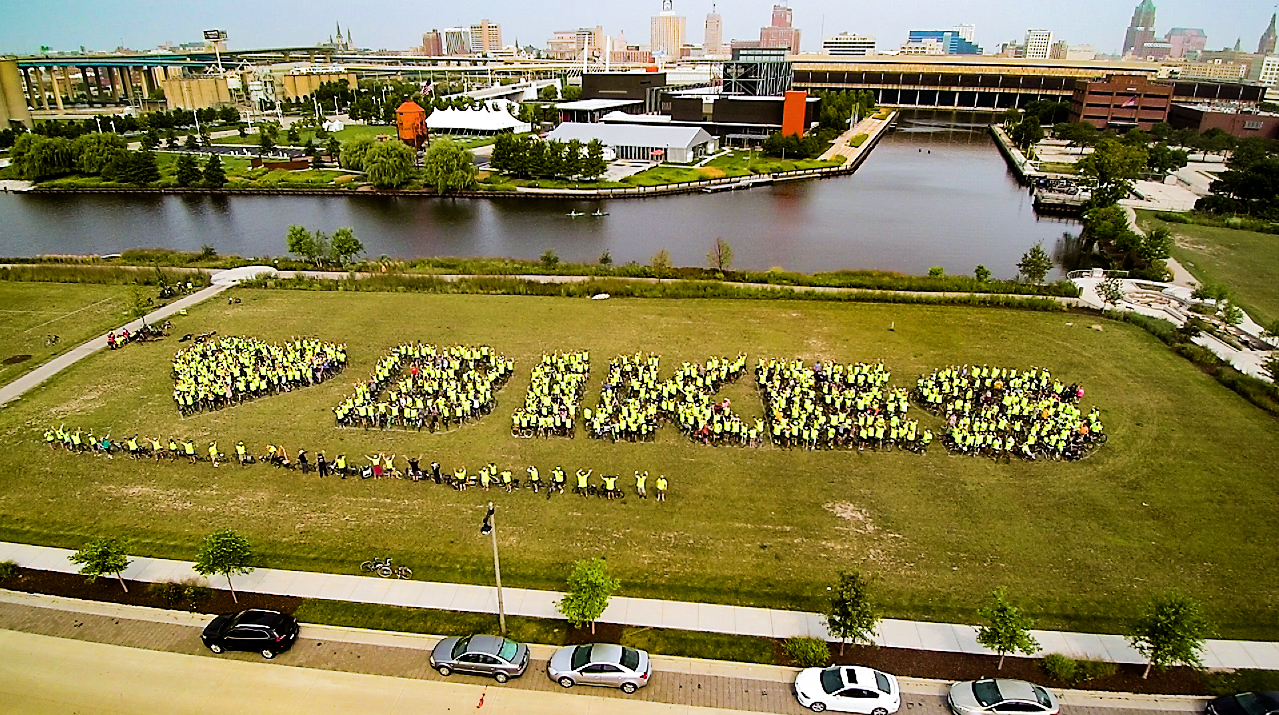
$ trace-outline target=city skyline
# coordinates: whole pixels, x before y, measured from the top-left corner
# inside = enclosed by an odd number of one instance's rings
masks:
[[[63,0],[0,0],[0,11],[7,21],[0,25],[0,53],[35,54],[45,45],[56,51],[96,50],[109,51],[121,46],[141,50],[164,44],[198,41],[203,29],[218,28],[229,32],[229,48],[311,45],[330,36],[335,22],[352,31],[354,43],[359,48],[402,50],[421,45],[423,34],[435,28],[468,27],[485,18],[501,24],[504,42],[540,48],[556,29],[602,25],[610,36],[623,30],[634,44],[647,44],[650,18],[661,11],[661,0],[616,5],[570,0],[555,3],[553,13],[544,6],[503,0],[481,0],[460,6],[431,3],[404,7],[394,17],[354,11],[351,5],[332,0],[256,3],[228,0],[215,7],[175,5],[151,0],[121,0],[112,3]],[[1072,44],[1089,44],[1104,53],[1119,53],[1136,3],[1088,0],[1070,5],[959,2],[943,7],[921,0],[903,0],[888,7],[856,8],[832,1],[798,0],[787,3],[794,13],[794,26],[803,31],[803,52],[819,52],[822,39],[846,32],[877,37],[883,48],[898,46],[912,29],[948,29],[961,24],[976,24],[976,43],[988,47],[1023,37],[1028,29],[1046,29]],[[1174,27],[1202,27],[1208,36],[1208,49],[1233,46],[1237,38],[1250,50],[1268,26],[1274,6],[1257,0],[1234,2],[1210,10],[1191,0],[1156,1],[1158,37]],[[723,19],[723,41],[757,38],[771,17],[774,0],[730,0],[718,2],[717,10]],[[675,0],[674,13],[689,18],[691,26],[685,42],[701,44],[703,21],[712,8],[711,0]]]

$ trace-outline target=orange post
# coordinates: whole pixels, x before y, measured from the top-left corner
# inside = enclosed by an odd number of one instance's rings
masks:
[[[802,136],[805,132],[807,100],[807,91],[787,91],[784,96],[782,131],[783,136]]]

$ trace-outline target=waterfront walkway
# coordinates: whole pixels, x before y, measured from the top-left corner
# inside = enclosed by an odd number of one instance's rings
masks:
[[[869,151],[874,146],[877,135],[886,129],[886,125],[891,124],[897,112],[893,112],[884,120],[874,119],[872,115],[863,119],[836,139],[830,148],[825,151],[819,158],[824,161],[832,160],[837,156],[842,156],[846,158],[845,164],[852,165],[864,151]],[[852,146],[848,143],[858,134],[864,134],[868,137],[864,143],[856,147]]]
[[[497,613],[496,590],[486,586],[406,580],[385,580],[369,576],[317,573],[263,568],[234,579],[236,590],[296,597],[480,613]],[[776,638],[808,636],[832,640],[821,615],[815,613],[712,604],[624,597],[613,597],[600,621],[632,626]],[[884,619],[877,631],[876,641],[880,646],[960,653],[993,654],[976,642],[976,628],[966,625]],[[1143,664],[1144,660],[1121,636],[1049,631],[1032,631],[1046,653],[1061,653],[1074,657]],[[1205,645],[1203,661],[1208,668],[1258,668],[1279,670],[1279,643],[1212,639]],[[11,560],[22,567],[74,574],[79,569],[69,561],[70,550],[0,541],[0,561]],[[557,592],[512,588],[503,590],[506,615],[554,619],[562,618],[554,605],[563,595]],[[165,559],[134,558],[122,575],[128,579],[146,582],[172,581],[201,577],[192,570],[192,563]],[[218,588],[223,585],[215,578],[210,584]]]

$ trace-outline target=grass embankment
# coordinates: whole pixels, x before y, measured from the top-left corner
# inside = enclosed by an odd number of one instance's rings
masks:
[[[347,186],[353,177],[350,173],[329,169],[320,169],[296,171],[273,170],[265,167],[251,168],[249,159],[222,156],[221,160],[228,180],[224,188],[233,189],[258,188],[305,188],[326,187],[330,188]],[[134,187],[132,184],[107,181],[98,176],[74,175],[42,182],[38,186],[52,188],[95,188]],[[151,186],[163,188],[177,187],[176,170],[178,154],[159,152],[156,156],[161,178]],[[205,159],[197,159],[202,167]]]
[[[129,289],[121,285],[81,285],[16,283],[0,278],[0,356],[0,384],[7,384],[55,356],[70,350],[88,340],[128,321],[127,311],[131,303]],[[57,335],[57,343],[49,345],[49,337]]]
[[[1162,214],[1138,210],[1138,219],[1144,229],[1160,225],[1167,227],[1176,238],[1173,256],[1202,283],[1225,284],[1231,288],[1239,305],[1263,326],[1279,318],[1279,286],[1274,279],[1279,273],[1279,236],[1269,233],[1230,227],[1221,219],[1191,215],[1187,220],[1219,224],[1213,225],[1190,224],[1165,221]],[[1249,225],[1240,220],[1242,226]]]
[[[380,135],[395,137],[398,131],[394,125],[348,125],[339,131],[330,133],[323,137],[317,137],[315,128],[299,128],[299,140],[294,142],[287,139],[287,130],[281,130],[274,141],[277,145],[302,146],[309,140],[322,149],[332,137],[341,142],[363,137],[376,137]],[[236,135],[221,137],[212,140],[213,144],[230,145],[244,145],[256,147],[260,145],[261,136],[258,131],[246,133],[244,137]]]
[[[1224,637],[1273,638],[1278,566],[1269,553],[1279,528],[1255,512],[1279,487],[1271,458],[1279,446],[1279,424],[1130,325],[1106,322],[1098,332],[1074,315],[918,306],[707,300],[624,300],[236,290],[243,304],[205,303],[175,321],[175,333],[216,331],[279,340],[305,334],[348,344],[348,371],[330,383],[183,420],[172,406],[170,362],[179,345],[172,340],[94,355],[0,413],[0,538],[76,548],[89,536],[110,533],[134,538],[138,555],[190,559],[201,536],[224,525],[244,532],[259,546],[265,566],[351,573],[369,556],[391,556],[423,579],[489,583],[492,556],[475,528],[488,500],[501,506],[504,585],[560,589],[572,559],[603,554],[627,595],[818,610],[837,569],[857,567],[874,574],[889,616],[971,622],[992,588],[1002,584],[1042,627],[1119,632],[1150,595],[1175,586],[1202,600]],[[1102,407],[1110,443],[1084,463],[997,463],[932,451],[925,455],[705,447],[666,427],[654,443],[612,444],[586,439],[520,440],[509,436],[509,416],[528,388],[530,369],[544,352],[588,348],[594,361],[584,404],[594,406],[610,356],[642,350],[661,354],[664,376],[676,365],[718,354],[887,363],[898,386],[944,365],[970,363],[1044,367],[1087,388],[1086,406]],[[246,468],[97,459],[48,451],[38,430],[61,423],[126,434],[182,435],[229,450],[239,438],[260,454],[267,443],[358,457],[378,451],[438,460],[448,469],[494,461],[519,473],[528,464],[628,475],[637,468],[672,478],[670,502],[621,501],[453,490],[396,480],[324,480],[262,466]],[[393,345],[412,340],[491,345],[515,361],[515,376],[499,395],[496,412],[478,423],[441,434],[333,429],[331,410]],[[759,399],[748,377],[721,392],[747,420],[762,413]]]

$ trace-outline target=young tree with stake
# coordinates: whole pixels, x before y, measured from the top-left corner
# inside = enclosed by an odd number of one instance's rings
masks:
[[[881,613],[874,603],[870,591],[870,579],[864,576],[857,570],[849,572],[840,571],[839,581],[832,591],[826,613],[826,623],[831,634],[840,638],[840,655],[843,656],[845,643],[850,640],[854,643],[873,644],[876,627],[881,619]]]
[[[1008,602],[1004,589],[1001,588],[992,593],[993,605],[989,608],[981,609],[978,614],[990,623],[978,629],[977,640],[979,644],[997,652],[1000,657],[997,670],[1001,670],[1006,654],[1020,652],[1031,656],[1042,648],[1029,632],[1035,623],[1032,619],[1020,613],[1019,609]]]
[[[217,574],[225,575],[234,601],[238,602],[230,576],[247,574],[253,571],[255,558],[252,547],[248,539],[229,529],[221,529],[207,536],[201,545],[193,568],[198,573],[205,576]]]
[[[586,623],[590,623],[592,635],[595,633],[595,621],[603,614],[613,593],[620,588],[620,582],[609,575],[605,561],[597,557],[590,560],[575,562],[572,572],[569,577],[567,590],[563,598],[556,604],[558,609],[574,627],[580,627]]]
[[[129,543],[113,537],[102,537],[90,541],[68,559],[72,562],[81,565],[79,573],[86,575],[90,584],[99,576],[107,574],[115,574],[124,591],[129,592],[121,574],[130,563],[127,555]]]

